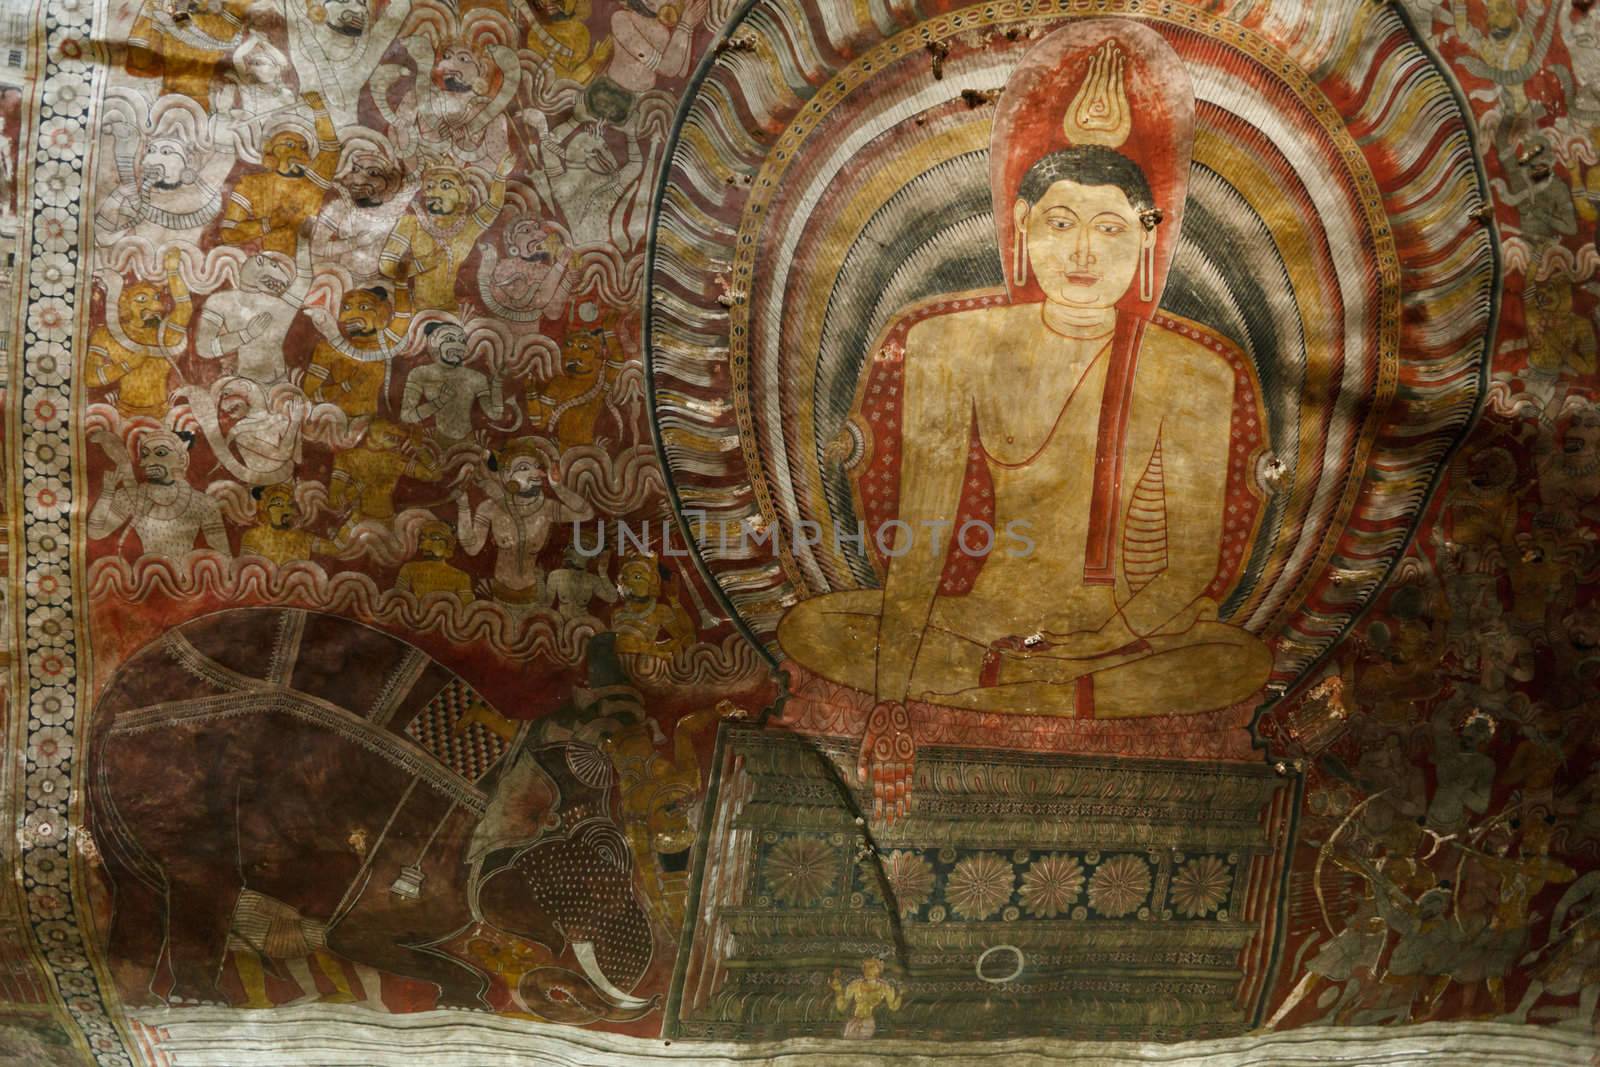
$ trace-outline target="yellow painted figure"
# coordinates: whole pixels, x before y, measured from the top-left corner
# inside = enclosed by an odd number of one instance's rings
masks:
[[[380,256],[380,271],[388,278],[409,281],[414,309],[456,311],[459,307],[454,288],[462,262],[472,253],[479,237],[495,222],[505,202],[506,179],[515,161],[509,154],[501,163],[482,203],[475,205],[467,171],[452,163],[437,160],[424,169],[417,204],[397,223]]]
[[[556,78],[587,85],[610,59],[614,46],[610,37],[591,49],[591,35],[586,25],[591,9],[590,0],[533,0],[526,48],[539,61],[547,65]]]
[[[530,387],[526,395],[529,423],[540,431],[555,434],[563,449],[595,443],[597,422],[624,356],[615,339],[603,329],[581,329],[569,334],[562,349],[560,373],[548,381]]]
[[[883,977],[883,960],[871,957],[861,961],[861,977],[845,984],[837,970],[829,982],[834,994],[834,1010],[847,1016],[842,1036],[851,1039],[869,1039],[876,1033],[876,1012],[881,1005],[892,1012],[900,1009],[903,997],[896,985]]]
[[[320,213],[328,186],[339,160],[339,140],[320,96],[313,92],[304,95],[315,116],[316,155],[310,154],[313,147],[303,123],[292,119],[280,120],[276,128],[270,127],[263,150],[264,167],[240,176],[230,191],[224,209],[220,238],[226,244],[258,246],[261,251],[276,252],[294,258],[302,230]]]
[[[250,4],[235,0],[217,5],[189,0],[147,0],[129,32],[126,71],[138,77],[160,77],[162,94],[181,94],[194,100],[204,109],[209,108],[212,90],[224,59],[245,39],[245,13]]]
[[[395,516],[393,496],[401,477],[411,477],[426,481],[436,480],[439,473],[426,456],[416,453],[416,440],[399,426],[385,420],[374,420],[359,446],[338,453],[334,460],[330,490],[330,503],[336,510],[348,513],[335,540],[341,543],[346,542],[354,526],[360,521],[375,520],[386,523]]]
[[[333,403],[352,417],[376,414],[388,376],[389,362],[405,334],[411,316],[406,290],[400,289],[392,299],[384,288],[353,289],[343,296],[337,323],[338,338],[327,337],[316,345],[305,375],[304,389],[311,401]]]
[[[689,881],[689,860],[696,832],[689,815],[702,791],[702,773],[695,747],[696,738],[720,719],[739,713],[730,703],[724,702],[715,708],[689,713],[676,722],[671,760],[658,753],[656,739],[660,731],[651,723],[638,723],[606,738],[602,745],[616,770],[620,786],[622,825],[640,873],[653,916],[663,931],[674,936],[682,927]]]
[[[86,373],[90,388],[117,387],[116,407],[123,416],[163,417],[169,406],[169,379],[173,371],[173,360],[183,350],[193,309],[189,293],[178,272],[180,253],[174,248],[166,256],[167,282],[165,293],[171,298],[172,308],[168,311],[161,287],[143,280],[123,287],[120,276],[111,275],[108,280],[107,304],[115,307],[114,319],[108,315],[106,325],[95,328],[90,337]]]
[[[298,525],[301,515],[290,483],[279,483],[256,489],[258,522],[243,533],[240,544],[240,556],[253,555],[263,557],[278,565],[310,559],[314,535]]]
[[[695,630],[688,613],[676,599],[663,596],[661,572],[653,557],[631,556],[620,564],[618,584],[624,599],[612,612],[612,624],[618,635],[616,648],[619,653],[669,657],[692,643]]]
[[[404,564],[397,575],[396,589],[414,594],[419,600],[431,594],[440,592],[453,594],[466,604],[474,599],[471,577],[464,571],[449,562],[456,549],[457,542],[454,530],[445,522],[434,520],[423,525],[418,542],[418,551],[420,558]]]

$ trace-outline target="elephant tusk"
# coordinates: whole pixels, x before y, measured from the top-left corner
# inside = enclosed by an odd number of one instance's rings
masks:
[[[580,967],[593,986],[618,1008],[627,1009],[641,1008],[649,1004],[649,1000],[641,999],[625,993],[612,984],[601,971],[597,962],[593,943],[585,941],[579,942],[574,941],[571,946]]]

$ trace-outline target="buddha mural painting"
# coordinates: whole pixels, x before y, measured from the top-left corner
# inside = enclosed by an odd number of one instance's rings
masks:
[[[1007,289],[938,298],[904,311],[887,330],[875,361],[897,376],[898,418],[870,420],[874,461],[897,465],[896,530],[882,589],[837,591],[801,602],[785,615],[777,635],[784,654],[802,668],[873,697],[862,762],[894,757],[894,745],[871,747],[905,723],[907,702],[988,712],[1101,719],[1189,715],[1251,701],[1266,683],[1273,658],[1261,639],[1218,619],[1219,604],[1242,567],[1258,502],[1250,473],[1265,433],[1260,394],[1247,358],[1202,327],[1157,311],[1182,224],[1194,126],[1194,96],[1180,59],[1156,32],[1126,20],[1096,20],[1059,29],[1034,46],[1011,77],[997,108],[990,153],[995,222]],[[955,534],[976,515],[992,530],[1025,530],[1028,551],[1002,544],[976,559]],[[968,529],[967,542],[995,540]]]

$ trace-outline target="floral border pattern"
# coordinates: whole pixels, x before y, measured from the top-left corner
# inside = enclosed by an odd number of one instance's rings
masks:
[[[133,1061],[106,1006],[101,981],[90,961],[72,890],[72,850],[85,851],[72,829],[78,692],[70,518],[73,499],[70,426],[73,341],[79,307],[80,231],[95,66],[89,43],[95,18],[92,0],[52,0],[41,9],[44,50],[37,121],[21,171],[27,171],[27,291],[22,303],[19,421],[23,593],[22,680],[26,699],[25,795],[20,837],[27,919],[69,1015],[81,1030],[98,1065],[131,1065]]]

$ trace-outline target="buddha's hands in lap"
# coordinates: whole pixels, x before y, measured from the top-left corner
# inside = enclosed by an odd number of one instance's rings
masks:
[[[908,712],[904,704],[896,701],[879,701],[869,716],[862,739],[857,768],[857,781],[872,789],[874,818],[891,822],[910,813],[915,754],[915,744]]]

